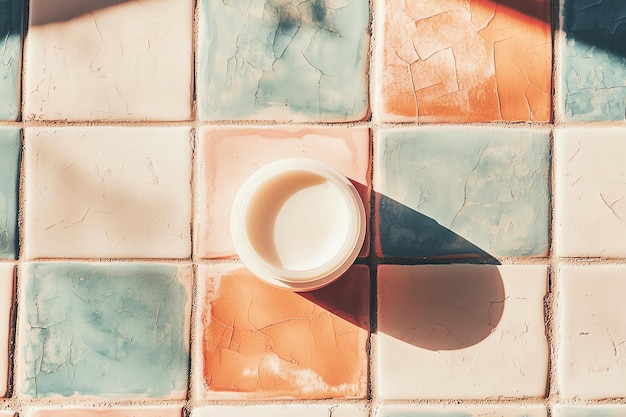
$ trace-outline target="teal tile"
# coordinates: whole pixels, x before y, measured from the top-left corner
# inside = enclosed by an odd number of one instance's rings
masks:
[[[563,28],[565,35],[562,57],[562,107],[565,120],[582,121],[595,121],[624,120],[626,105],[626,26],[623,22],[626,18],[626,3],[622,0],[609,0],[589,2],[588,0],[564,0],[562,8]]]
[[[608,405],[587,406],[570,406],[560,405],[555,407],[555,412],[552,414],[558,417],[622,417],[626,415],[626,405]]]
[[[278,1],[200,0],[200,22],[198,103],[200,117],[205,120],[248,119],[290,121],[323,121],[336,122],[361,119],[366,116],[368,109],[367,73],[369,2],[360,0],[294,0]]]
[[[500,128],[428,127],[404,129],[384,129],[379,132],[376,146],[374,187],[376,194],[377,251],[382,255],[392,257],[488,256],[544,256],[548,250],[550,141],[548,130]]]
[[[20,99],[19,94],[21,59],[23,0],[0,0],[0,120],[17,120],[19,115]]]
[[[18,201],[19,177],[21,147],[20,132],[18,128],[5,128],[0,127],[0,259],[16,259],[18,252],[18,240],[17,223]]]
[[[185,398],[189,365],[190,266],[129,263],[97,264],[79,263],[32,263],[23,267],[20,351],[20,392],[28,397],[71,396],[93,396],[119,398],[136,397]]]

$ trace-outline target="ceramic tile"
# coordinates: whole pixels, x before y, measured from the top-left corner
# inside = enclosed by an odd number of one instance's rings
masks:
[[[433,265],[406,266],[400,265],[380,265],[378,271],[378,394],[383,399],[476,399],[508,397],[544,397],[546,390],[548,366],[548,349],[544,321],[544,299],[547,283],[547,268],[543,266]]]
[[[23,0],[0,0],[0,39],[2,39],[2,45],[0,49],[0,120],[15,120],[19,117],[20,97],[20,92],[22,36],[22,28]]]
[[[581,128],[561,129],[556,131],[555,157],[556,161],[556,209],[555,220],[557,253],[562,256],[619,257],[626,257],[626,225],[622,222],[626,215],[626,204],[622,201],[626,191],[626,171],[620,154],[626,150],[624,139],[626,129],[606,128]]]
[[[338,122],[363,119],[368,113],[368,82],[367,77],[369,9],[368,2],[353,0],[323,0],[270,2],[265,0],[253,0],[245,2],[223,2],[219,0],[201,0],[199,4],[200,14],[198,104],[200,117],[205,120],[234,120],[247,119],[289,121],[319,121]]]
[[[0,259],[16,259],[18,254],[18,229],[17,225],[18,217],[18,196],[20,164],[21,144],[21,134],[19,129],[7,127],[0,127]]]
[[[23,414],[26,417],[183,417],[183,409],[178,407],[164,406],[166,407],[141,406],[143,407],[132,407],[90,408],[37,407],[27,408]]]
[[[8,389],[10,370],[10,364],[12,355],[10,351],[10,341],[13,330],[12,321],[14,298],[15,266],[13,263],[0,263],[0,397],[6,397],[8,393]],[[5,417],[13,415],[12,413],[7,415],[0,413],[0,416]]]
[[[575,406],[559,405],[555,406],[552,414],[556,417],[620,417],[626,414],[626,406],[622,405],[598,404],[599,405],[581,406]]]
[[[563,265],[559,268],[560,298],[560,346],[558,366],[558,381],[562,398],[599,399],[611,397],[626,397],[626,364],[622,360],[626,352],[626,308],[623,302],[623,295],[626,290],[626,265],[606,265],[584,266]]]
[[[584,0],[562,0],[562,27],[564,35],[561,52],[561,105],[563,116],[566,120],[591,121],[624,120],[626,105],[626,31],[623,26],[623,21],[626,17],[626,4],[620,0],[611,0],[591,2]]]
[[[550,139],[548,131],[527,129],[452,127],[385,129],[378,132],[374,168],[374,189],[376,197],[377,251],[384,256],[401,257],[481,256],[544,256],[548,251]]]
[[[17,380],[19,393],[25,397],[42,398],[72,397],[83,398],[99,397],[114,398],[186,398],[189,366],[189,342],[191,291],[191,266],[136,263],[29,263],[21,268],[21,306]]]
[[[32,128],[25,131],[25,237],[24,251],[28,259],[47,257],[96,258],[183,258],[191,256],[190,224],[191,198],[191,145],[189,128],[68,127],[64,128]]]
[[[239,264],[220,264],[216,265],[200,265],[198,291],[201,307],[197,338],[202,343],[197,360],[199,375],[195,385],[198,397],[213,399],[245,399],[290,398],[299,399],[344,398],[365,398],[367,391],[368,357],[367,348],[369,329],[369,269],[362,265],[354,266],[334,283],[320,290],[303,293],[296,293],[271,287],[255,277]]]
[[[379,0],[378,7],[380,20],[376,61],[376,114],[385,121],[457,122],[516,121],[549,121],[551,117],[551,48],[550,1],[515,2],[508,0],[477,0],[468,2],[453,0],[428,0],[416,2],[402,2]]]
[[[236,193],[246,179],[260,167],[274,161],[285,158],[298,157],[315,159],[335,167],[351,180],[361,195],[367,213],[369,216],[370,174],[370,149],[369,130],[364,128],[287,127],[267,128],[248,128],[229,127],[225,128],[205,128],[201,130],[198,154],[200,162],[196,222],[196,253],[203,258],[215,258],[235,256],[235,252],[230,233],[230,212]],[[367,256],[369,247],[369,232],[360,255]]]
[[[31,120],[187,120],[191,117],[193,60],[191,48],[192,44],[193,0],[142,0],[136,1],[114,0],[81,0],[69,2],[64,0],[30,0],[29,28],[25,51],[26,58],[24,119]]]
[[[460,407],[451,406],[447,407],[420,406],[385,405],[377,409],[375,417],[547,417],[547,411],[545,407],[541,406],[478,406],[472,405]]]
[[[368,413],[364,406],[356,405],[331,405],[331,406],[319,404],[291,404],[287,405],[262,405],[240,406],[210,406],[198,409],[192,413],[192,417],[211,417],[215,416],[224,417],[245,417],[249,416],[268,417],[368,417]]]

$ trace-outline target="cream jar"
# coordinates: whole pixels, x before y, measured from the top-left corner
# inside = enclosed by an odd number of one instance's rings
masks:
[[[363,245],[366,227],[366,215],[361,198],[352,183],[342,174],[333,167],[311,159],[293,158],[280,160],[262,167],[248,178],[237,193],[231,212],[231,234],[235,248],[242,262],[255,275],[271,285],[295,291],[313,290],[329,284],[339,277],[352,265]]]

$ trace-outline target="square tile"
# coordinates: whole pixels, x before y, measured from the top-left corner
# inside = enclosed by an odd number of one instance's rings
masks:
[[[16,259],[18,255],[18,204],[21,140],[21,133],[18,128],[6,127],[0,127],[0,259]]]
[[[525,406],[521,407],[515,406],[482,406],[468,405],[461,407],[448,406],[450,407],[420,406],[385,405],[378,408],[375,417],[476,417],[547,417],[547,411],[545,407],[541,406]]]
[[[23,0],[0,0],[0,38],[2,41],[0,51],[0,120],[17,120],[19,116],[21,99],[20,94],[22,36]]]
[[[189,258],[191,251],[190,224],[191,200],[191,141],[189,128],[66,127],[62,128],[27,128],[25,136],[25,226],[24,251],[27,258]]]
[[[377,137],[374,168],[374,188],[376,199],[376,247],[379,255],[395,257],[490,256],[544,256],[548,252],[550,145],[549,131],[520,128],[434,127],[379,130]]]
[[[8,393],[9,380],[12,357],[12,352],[10,352],[10,341],[12,338],[14,330],[13,321],[14,295],[15,271],[15,265],[12,263],[0,263],[0,397],[6,397]],[[0,413],[0,416],[7,417],[7,415]]]
[[[552,56],[550,0],[518,2],[506,0],[477,0],[468,2],[432,0],[405,2],[379,0],[377,3],[379,26],[375,73],[375,114],[383,121],[453,122],[524,121],[548,122],[551,118],[551,90]]]
[[[198,101],[200,118],[204,120],[237,120],[246,119],[288,121],[316,121],[337,122],[360,120],[368,115],[368,51],[369,3],[361,0],[323,0],[267,2],[263,0],[253,0],[246,2],[223,2],[219,0],[200,0],[199,5],[200,15]]]
[[[561,256],[606,257],[611,258],[626,257],[626,225],[622,222],[626,217],[626,201],[622,201],[626,188],[626,168],[623,162],[622,153],[626,151],[625,128],[574,128],[556,130],[555,137],[556,195],[555,204],[556,252]]]
[[[622,405],[602,404],[596,404],[598,405],[581,406],[555,405],[552,415],[556,417],[623,417],[626,413],[626,406]]]
[[[360,405],[351,405],[345,404],[339,405],[305,404],[290,404],[288,405],[258,405],[236,406],[210,406],[202,408],[196,408],[192,414],[192,417],[246,417],[250,416],[267,417],[368,417],[368,413],[365,407]]]
[[[26,58],[24,120],[189,120],[192,114],[193,57],[192,44],[193,0],[126,1],[122,0],[30,0],[29,28],[25,51]]]
[[[335,128],[295,126],[289,126],[266,128],[252,128],[234,127],[220,128],[206,127],[201,130],[197,156],[200,162],[198,183],[195,242],[196,253],[203,258],[213,258],[232,257],[236,254],[231,238],[230,229],[230,217],[232,205],[237,192],[246,179],[262,166],[280,159],[294,157],[309,158],[321,161],[336,168],[352,181],[361,196],[368,216],[370,204],[370,138],[368,129],[340,127]],[[360,255],[367,256],[369,249],[369,232]]]
[[[383,399],[477,399],[509,397],[543,397],[546,393],[548,370],[548,346],[544,321],[544,299],[547,288],[547,268],[542,266],[444,265],[380,265],[378,269],[378,372],[377,379],[379,396]]]
[[[297,293],[272,287],[255,277],[240,264],[199,265],[198,293],[200,306],[198,330],[195,340],[202,341],[195,362],[199,371],[195,383],[197,397],[209,399],[253,399],[290,398],[302,400],[332,398],[365,398],[367,393],[369,316],[369,268],[363,265],[355,265],[331,285],[312,292]]]
[[[626,4],[621,0],[610,0],[590,2],[586,0],[563,0],[561,8],[562,20],[561,65],[560,69],[561,89],[560,105],[563,118],[567,120],[580,121],[595,121],[624,120],[626,105],[626,32],[622,23],[626,16]]]
[[[585,266],[563,265],[559,268],[560,344],[557,376],[561,394],[564,398],[601,399],[613,397],[626,397],[626,364],[622,360],[626,353],[626,307],[623,301],[623,296],[626,290],[626,265],[605,265]]]
[[[141,406],[143,407],[134,407],[86,408],[42,407],[28,407],[23,414],[27,417],[183,417],[183,409],[178,407],[164,406],[166,407]]]
[[[38,398],[143,398],[186,399],[188,381],[192,269],[190,265],[176,265],[137,263],[28,263],[21,268],[21,301],[17,380],[18,392],[25,397]]]

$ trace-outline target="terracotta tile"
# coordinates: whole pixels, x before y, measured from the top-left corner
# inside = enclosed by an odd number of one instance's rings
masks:
[[[550,144],[549,131],[523,128],[419,127],[398,129],[381,129],[377,134],[374,168],[374,188],[376,199],[376,247],[379,255],[395,257],[496,256],[545,256],[548,250],[549,220],[549,206]]]
[[[556,202],[555,226],[556,230],[556,251],[559,256],[626,257],[626,225],[622,222],[626,217],[626,203],[623,199],[626,188],[626,168],[623,162],[622,153],[626,151],[626,142],[623,141],[626,129],[605,127],[606,128],[580,128],[558,129],[555,134]]]
[[[201,306],[199,331],[195,338],[202,343],[197,359],[196,395],[202,398],[245,399],[293,398],[298,399],[345,398],[365,398],[367,391],[368,358],[367,347],[369,328],[369,270],[365,265],[354,266],[334,283],[320,290],[306,293],[296,293],[271,287],[254,277],[240,264],[199,265],[198,292]]]
[[[188,258],[191,251],[190,224],[191,200],[191,145],[189,128],[66,127],[62,128],[28,128],[25,137],[25,226],[24,251],[28,259],[47,257],[96,258]]]
[[[315,0],[309,1],[291,0],[276,2],[257,0],[224,3],[219,0],[200,0],[199,5],[199,47],[198,106],[201,120],[237,120],[246,119],[287,121],[316,121],[339,122],[363,119],[368,113],[368,49],[369,3],[357,0],[333,1]]]
[[[382,399],[477,399],[507,397],[543,397],[546,393],[548,365],[548,346],[545,333],[544,316],[544,299],[547,283],[547,268],[543,266],[437,265],[403,266],[399,265],[380,265],[378,271],[378,393]]]
[[[364,406],[343,404],[339,405],[306,404],[291,404],[287,405],[258,405],[236,406],[211,406],[195,409],[191,417],[211,417],[215,416],[224,417],[246,417],[250,416],[269,417],[368,417],[368,413]]]
[[[12,263],[0,263],[0,397],[6,397],[8,393],[8,387],[12,354],[9,343],[14,331],[13,323],[14,294],[15,272],[15,265]],[[0,416],[7,417],[14,414],[11,413]]]
[[[22,35],[23,0],[0,0],[0,39],[2,39],[2,45],[0,52],[0,120],[17,120],[20,112],[20,105],[21,101],[20,94]]]
[[[499,120],[516,121],[549,121],[551,117],[551,46],[550,1],[517,2],[509,0],[475,0],[468,2],[457,0],[428,0],[416,2],[403,2],[379,0],[377,4],[379,11],[378,53],[376,57],[376,114],[384,121],[457,122],[482,122]]]
[[[461,416],[468,417],[547,417],[547,411],[545,407],[541,406],[491,406],[469,405],[458,407],[451,406],[445,407],[406,405],[385,405],[378,408],[376,412],[376,417],[457,417]]]
[[[183,409],[179,407],[163,406],[165,407],[144,406],[138,407],[85,408],[40,407],[35,407],[27,408],[24,414],[27,417],[183,417]]]
[[[556,417],[622,417],[626,412],[626,406],[622,405],[602,404],[598,404],[596,405],[591,405],[587,406],[581,405],[558,405],[554,407],[552,414]]]
[[[21,133],[20,129],[9,127],[0,127],[0,259],[17,259],[18,253],[18,201],[21,144]]]
[[[24,120],[187,120],[191,117],[193,60],[191,48],[192,44],[193,0],[128,1],[120,0],[81,0],[69,2],[64,0],[30,0],[29,27],[25,51],[26,59]]]
[[[110,263],[29,263],[21,267],[20,282],[20,334],[18,344],[17,392],[27,398],[45,398],[58,399],[68,397],[83,399],[100,398],[127,399],[138,398],[185,399],[188,385],[191,295],[191,266],[178,264]]]
[[[260,128],[242,128],[238,127],[216,128],[209,127],[201,129],[198,156],[200,163],[197,202],[195,245],[198,256],[205,258],[215,258],[230,257],[236,255],[230,235],[230,214],[235,195],[245,180],[259,168],[269,163],[283,158],[298,157],[315,159],[335,167],[352,181],[362,197],[366,211],[369,217],[370,186],[370,142],[368,129],[340,127],[335,128],[294,126],[294,127]],[[360,255],[367,256],[369,248],[369,232]]]
[[[593,121],[624,120],[626,105],[626,67],[623,62],[626,57],[626,31],[622,25],[626,15],[626,4],[620,0],[609,0],[598,2],[589,2],[585,0],[565,0],[561,2],[562,21],[561,64],[560,72],[561,90],[560,102],[562,115],[566,120]]]
[[[623,302],[623,295],[626,290],[626,265],[606,265],[584,266],[563,265],[559,268],[560,346],[557,377],[562,398],[599,399],[614,397],[626,397],[626,365],[622,360],[626,352],[626,308]]]

